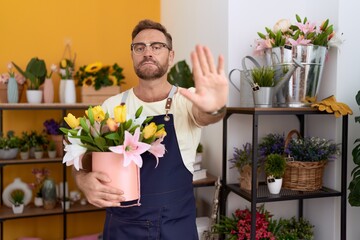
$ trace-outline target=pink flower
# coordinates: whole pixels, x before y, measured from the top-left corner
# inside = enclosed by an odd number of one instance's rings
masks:
[[[165,153],[165,146],[162,144],[161,143],[163,140],[163,138],[160,138],[151,144],[151,145],[150,149],[148,151],[153,154],[156,158],[156,164],[155,169],[158,165],[159,161],[159,157],[163,157]]]
[[[313,23],[307,22],[304,24],[298,22],[297,24],[296,22],[296,26],[298,26],[301,32],[302,31],[305,35],[309,33],[315,32],[316,27],[316,23]]]
[[[259,39],[255,41],[256,45],[254,53],[255,55],[260,56],[258,55],[263,55],[264,51],[269,48],[272,48],[272,42],[274,42],[270,39],[268,38],[266,39]]]
[[[146,143],[141,142],[139,141],[140,135],[140,128],[137,128],[134,133],[134,135],[132,135],[127,131],[125,131],[125,137],[123,145],[121,145],[113,147],[109,147],[109,150],[115,153],[122,154],[124,155],[124,167],[127,167],[131,162],[132,161],[141,168],[143,163],[143,161],[140,155],[150,149],[151,145]]]
[[[312,41],[308,39],[304,39],[304,38],[305,37],[301,36],[296,40],[295,40],[291,38],[288,39],[289,43],[291,43],[292,46],[303,45],[307,45]]]

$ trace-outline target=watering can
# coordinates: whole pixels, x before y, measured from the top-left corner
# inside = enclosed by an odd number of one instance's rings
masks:
[[[281,102],[284,101],[284,97],[282,93],[282,90],[285,84],[287,84],[292,75],[297,67],[305,67],[297,60],[293,58],[293,64],[288,65],[288,70],[284,76],[284,72],[283,67],[279,66],[274,68],[275,72],[274,77],[274,83],[275,83],[273,87],[261,87],[253,81],[251,74],[251,70],[248,70],[246,65],[245,60],[248,59],[253,63],[256,68],[261,68],[260,64],[251,56],[245,56],[242,61],[242,66],[244,70],[234,69],[230,71],[229,76],[230,83],[239,91],[240,95],[240,99],[241,105],[245,105],[268,106],[272,107],[272,103],[278,106],[277,102]],[[231,78],[231,76],[234,71],[240,71],[240,88],[238,88]]]

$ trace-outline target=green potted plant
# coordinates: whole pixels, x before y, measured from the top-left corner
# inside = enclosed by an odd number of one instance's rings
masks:
[[[350,205],[353,206],[360,206],[360,138],[357,138],[354,143],[355,145],[352,151],[353,163],[354,161],[355,166],[351,173],[352,178],[350,182],[348,187],[349,193],[348,200]],[[355,98],[356,102],[360,108],[360,91],[358,91]],[[355,122],[360,123],[360,116],[355,116]]]
[[[24,202],[25,194],[23,190],[19,189],[15,189],[11,192],[9,201],[12,203],[12,209],[14,214],[19,214],[23,212],[24,206]]]
[[[278,219],[271,219],[270,218],[268,230],[274,234],[275,239],[280,240],[313,240],[314,238],[314,231],[313,233],[314,226],[307,220],[303,218],[298,219],[294,217],[293,217],[289,219],[285,219],[281,218],[277,220]]]
[[[240,188],[251,191],[252,163],[252,146],[249,142],[245,144],[244,143],[242,149],[235,147],[234,148],[233,158],[229,159],[229,162],[232,163],[231,169],[232,168],[237,168],[240,174],[239,183],[240,181]],[[257,170],[259,174],[259,171],[260,161],[259,161],[257,166]]]
[[[14,66],[20,74],[21,74],[28,80],[27,84],[28,88],[26,94],[28,103],[41,103],[42,97],[42,90],[40,90],[40,86],[44,83],[47,73],[46,65],[44,60],[37,58],[39,57],[34,57],[32,58],[31,58],[27,65],[25,70],[22,69],[17,65],[13,62],[12,62]]]
[[[267,183],[269,191],[272,194],[277,194],[280,192],[282,184],[282,178],[285,172],[286,166],[286,161],[284,157],[282,155],[278,154],[271,154],[266,157],[264,166],[264,170],[267,176]]]
[[[23,138],[28,140],[30,151],[30,157],[35,157],[35,149],[36,147],[39,152],[41,148],[42,150],[45,150],[44,149],[48,143],[48,140],[45,133],[44,132],[40,133],[39,133],[36,131],[32,131],[28,134],[29,133],[24,133]]]
[[[50,140],[48,145],[47,146],[48,157],[51,158],[55,158],[56,156],[56,145],[54,141],[52,140]]]
[[[43,156],[44,151],[44,147],[42,145],[38,144],[39,145],[36,145],[34,149],[34,153],[35,159],[41,159]]]
[[[7,132],[6,136],[3,135],[3,133],[0,133],[0,159],[15,159],[19,151],[20,142],[20,138],[16,136],[15,137],[14,131],[11,130]]]

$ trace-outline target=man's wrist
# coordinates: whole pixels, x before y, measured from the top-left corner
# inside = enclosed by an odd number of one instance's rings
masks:
[[[217,110],[212,112],[206,112],[207,114],[213,116],[217,116],[222,114],[227,110],[225,109],[227,108],[225,104],[224,106]]]

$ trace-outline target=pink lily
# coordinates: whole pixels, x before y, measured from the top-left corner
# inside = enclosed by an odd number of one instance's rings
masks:
[[[159,157],[163,157],[165,153],[165,146],[162,144],[161,143],[163,140],[163,138],[160,138],[151,144],[151,145],[150,149],[148,151],[153,154],[156,158],[156,164],[155,169],[158,165],[159,161]]]
[[[315,31],[316,25],[315,23],[306,22],[305,24],[299,23],[295,24],[299,27],[300,31],[302,31],[305,35],[307,34]]]
[[[127,131],[125,131],[125,137],[123,145],[119,145],[114,147],[109,147],[109,150],[115,153],[124,155],[124,167],[126,167],[133,161],[137,166],[141,168],[143,163],[143,161],[140,155],[150,149],[151,145],[139,141],[140,135],[140,128],[137,128],[134,133],[134,135],[132,135]]]
[[[255,55],[259,56],[263,55],[265,50],[269,48],[272,48],[272,40],[267,38],[268,39],[260,39],[255,42],[256,46],[254,53]]]
[[[292,46],[303,45],[307,45],[312,41],[309,39],[305,39],[303,38],[305,37],[301,36],[296,40],[289,38],[288,41]]]

